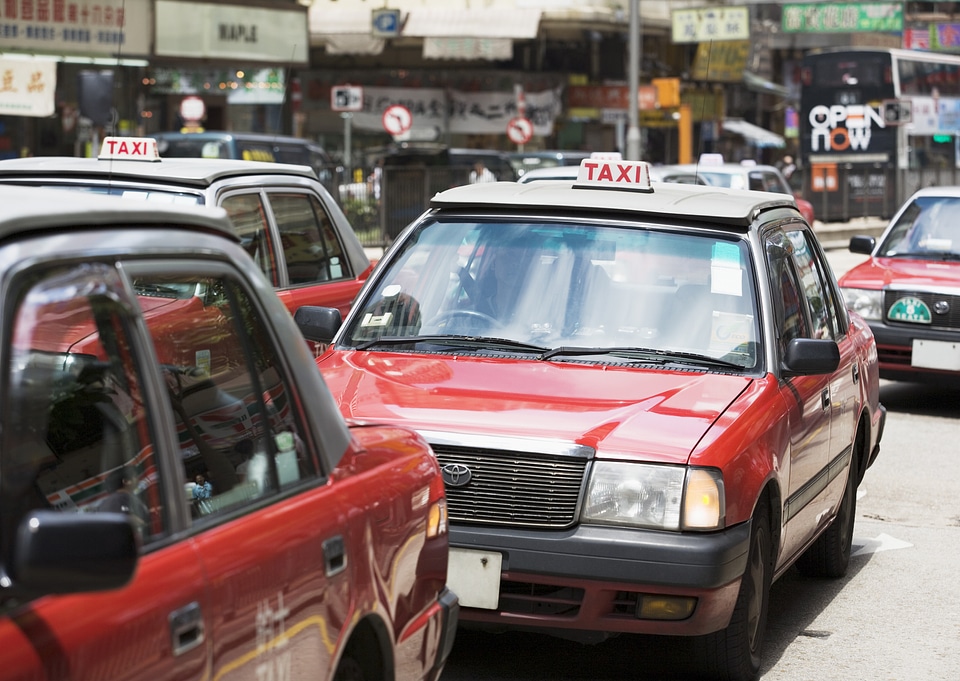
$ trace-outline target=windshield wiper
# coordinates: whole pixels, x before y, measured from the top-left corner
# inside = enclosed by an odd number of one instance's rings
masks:
[[[451,335],[425,335],[423,336],[384,336],[366,341],[354,346],[355,350],[361,351],[377,346],[400,345],[422,343],[432,343],[458,347],[468,347],[504,350],[515,350],[534,353],[542,353],[548,351],[547,348],[509,339],[477,336]]]
[[[611,355],[641,361],[660,364],[664,364],[673,362],[684,363],[707,364],[713,366],[741,370],[745,369],[742,365],[725,360],[695,353],[659,350],[650,348],[628,347],[595,347],[573,346],[560,346],[544,353],[537,359],[546,360],[556,357],[568,356]]]

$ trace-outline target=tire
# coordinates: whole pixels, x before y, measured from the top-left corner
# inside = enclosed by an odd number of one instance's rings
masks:
[[[367,681],[363,668],[359,662],[350,656],[344,656],[341,660],[334,677],[334,681]]]
[[[709,678],[721,681],[752,681],[760,671],[761,653],[766,629],[773,570],[772,561],[772,537],[769,506],[763,498],[759,503],[751,523],[750,546],[747,565],[741,584],[735,607],[727,628],[699,638],[696,642],[698,666]]]
[[[801,573],[810,577],[835,579],[845,576],[849,564],[856,513],[858,478],[857,457],[860,451],[860,437],[858,437],[857,444],[851,457],[847,482],[837,515],[830,525],[798,559],[796,564]]]

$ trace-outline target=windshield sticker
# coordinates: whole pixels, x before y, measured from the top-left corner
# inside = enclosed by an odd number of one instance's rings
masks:
[[[387,312],[380,314],[366,313],[361,322],[360,326],[366,328],[377,328],[389,326],[393,315],[393,312]]]
[[[893,304],[888,312],[887,316],[889,320],[925,324],[932,324],[931,312],[929,308],[922,300],[912,297],[905,297],[898,300]]]
[[[714,293],[737,296],[742,296],[742,271],[739,267],[731,266],[728,264],[715,262],[711,267],[711,292]]]

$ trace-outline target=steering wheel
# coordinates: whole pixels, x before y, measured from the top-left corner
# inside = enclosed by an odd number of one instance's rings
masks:
[[[490,328],[501,329],[505,328],[501,322],[490,315],[479,311],[466,309],[447,310],[437,315],[424,325],[424,329],[448,329],[457,324],[450,324],[458,319],[462,319],[467,329],[478,330],[484,330]]]

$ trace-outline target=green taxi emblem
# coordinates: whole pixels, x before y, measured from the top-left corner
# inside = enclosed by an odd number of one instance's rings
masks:
[[[926,324],[931,324],[931,312],[929,307],[922,300],[912,297],[905,297],[896,301],[889,310],[887,315],[890,320]]]

